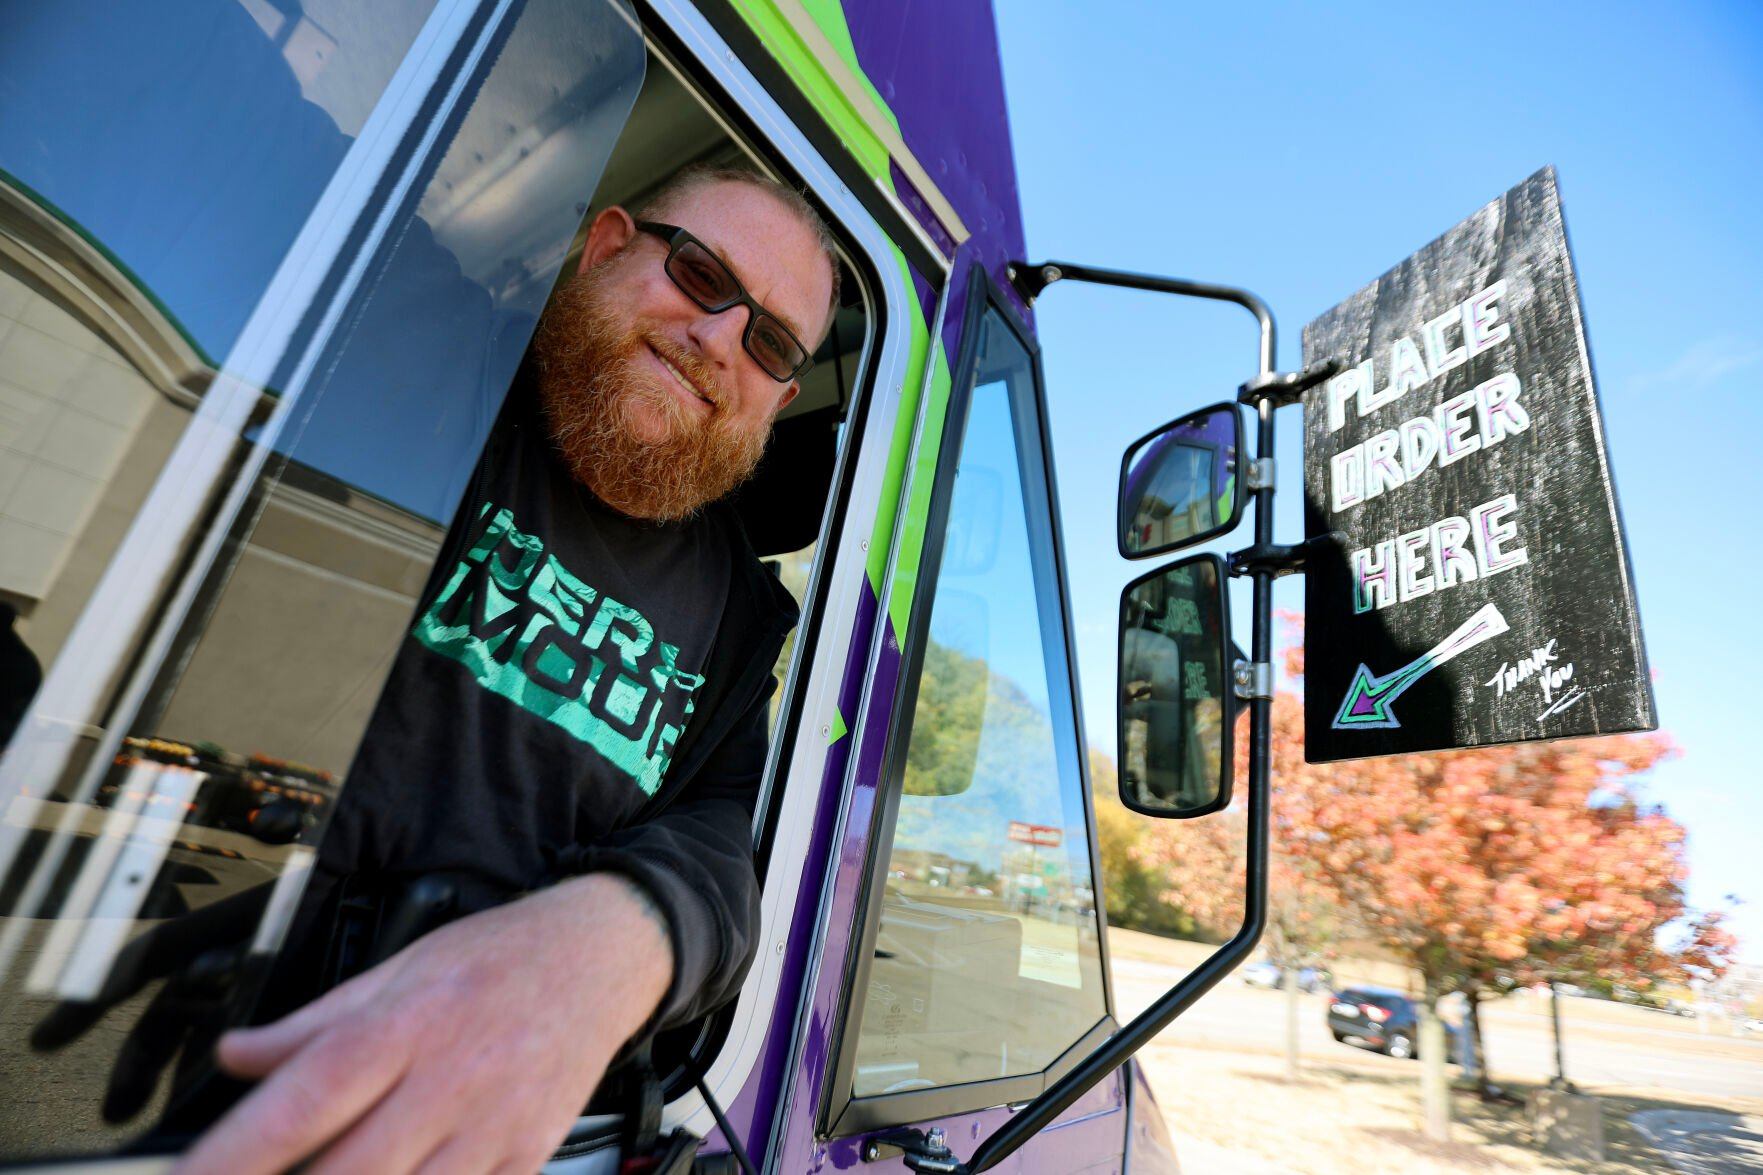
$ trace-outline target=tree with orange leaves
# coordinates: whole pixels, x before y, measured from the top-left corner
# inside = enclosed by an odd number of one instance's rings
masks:
[[[1598,978],[1640,989],[1695,973],[1711,977],[1723,969],[1734,945],[1715,915],[1696,915],[1686,903],[1685,829],[1641,797],[1636,781],[1671,751],[1668,740],[1656,735],[1535,743],[1328,764],[1304,763],[1302,705],[1286,694],[1274,706],[1273,839],[1277,863],[1271,879],[1270,928],[1274,950],[1303,938],[1303,910],[1339,909],[1370,939],[1411,967],[1420,979],[1422,1083],[1429,1135],[1448,1135],[1445,1034],[1436,1010],[1441,997],[1461,990],[1472,1001],[1470,1031],[1480,1036],[1475,1001],[1513,986],[1542,980]],[[1207,859],[1242,843],[1223,821],[1208,835],[1159,835],[1139,851],[1169,868],[1170,889],[1203,921],[1240,916],[1241,893],[1208,898],[1200,881],[1231,875]],[[1288,674],[1302,677],[1301,645],[1288,654]]]
[[[1469,1028],[1480,1052],[1478,1001],[1486,995],[1538,980],[1597,977],[1638,987],[1680,977],[1686,967],[1721,967],[1710,921],[1691,922],[1691,950],[1675,951],[1661,941],[1670,928],[1693,918],[1685,898],[1684,828],[1638,796],[1634,781],[1669,751],[1659,735],[1533,743],[1330,766],[1332,803],[1318,825],[1327,883],[1378,940],[1420,973],[1423,1004],[1436,1021],[1437,1000],[1459,990],[1471,1000]],[[1445,1133],[1441,1032],[1423,1022],[1421,1052],[1428,1057],[1429,1131]]]

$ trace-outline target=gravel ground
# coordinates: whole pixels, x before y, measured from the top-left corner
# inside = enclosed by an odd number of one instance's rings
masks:
[[[1185,1175],[1256,1175],[1276,1171],[1320,1175],[1352,1175],[1399,1171],[1412,1175],[1451,1172],[1592,1172],[1640,1175],[1670,1169],[1662,1155],[1628,1121],[1631,1112],[1671,1107],[1658,1099],[1612,1092],[1603,1095],[1607,1156],[1602,1164],[1573,1161],[1544,1153],[1534,1144],[1523,1107],[1484,1103],[1468,1093],[1454,1094],[1453,1141],[1442,1144],[1426,1140],[1419,1130],[1419,1093],[1411,1067],[1403,1064],[1309,1063],[1296,1083],[1284,1078],[1282,1058],[1188,1046],[1153,1044],[1141,1056],[1175,1141]]]
[[[1761,1138],[1751,1126],[1763,1112],[1763,1050],[1754,1042],[1706,1036],[1691,1022],[1594,1001],[1574,1000],[1569,1015],[1569,1071],[1584,1080],[1595,1067],[1606,1076],[1585,1091],[1601,1098],[1606,1144],[1604,1163],[1579,1162],[1545,1153],[1534,1139],[1523,1104],[1485,1103],[1469,1092],[1454,1094],[1452,1141],[1439,1145],[1420,1133],[1418,1065],[1333,1043],[1321,1029],[1319,997],[1308,997],[1302,1008],[1304,1036],[1301,1078],[1291,1082],[1284,1077],[1283,996],[1247,989],[1233,977],[1139,1055],[1168,1123],[1185,1175],[1367,1175],[1385,1172],[1610,1172],[1619,1175],[1674,1171],[1672,1158],[1697,1160],[1693,1175],[1717,1175],[1754,1170]],[[1208,953],[1209,948],[1123,932],[1111,933],[1118,1010],[1127,1017]],[[1496,1006],[1489,1047],[1496,1081],[1521,1099],[1553,1069],[1530,1056],[1546,1038],[1545,1004],[1531,1009],[1521,997]],[[1670,1088],[1686,1065],[1692,1077],[1714,1068],[1741,1073],[1737,1082],[1691,1081],[1695,1089]],[[1722,1118],[1724,1133],[1689,1134],[1659,1127]],[[1633,1063],[1593,1066],[1590,1060],[1612,1055]],[[1652,1139],[1630,1119],[1655,1126]]]

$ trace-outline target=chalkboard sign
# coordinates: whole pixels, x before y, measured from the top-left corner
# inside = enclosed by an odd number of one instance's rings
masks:
[[[1304,364],[1340,360],[1342,371],[1307,396],[1305,404],[1306,528],[1310,537],[1325,536],[1307,568],[1305,647],[1306,756],[1312,762],[1654,728],[1657,719],[1554,170],[1545,168],[1304,328]]]

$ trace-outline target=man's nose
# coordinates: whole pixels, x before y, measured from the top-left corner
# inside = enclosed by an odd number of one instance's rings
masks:
[[[738,360],[742,345],[742,338],[750,311],[744,306],[737,306],[713,315],[709,313],[700,314],[688,328],[688,335],[708,359],[726,368],[732,368]]]

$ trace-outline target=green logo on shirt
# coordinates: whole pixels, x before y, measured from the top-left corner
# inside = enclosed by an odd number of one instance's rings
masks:
[[[602,593],[569,573],[538,537],[517,530],[511,510],[487,503],[479,510],[482,529],[429,609],[418,620],[412,633],[421,644],[468,667],[480,685],[569,732],[629,776],[646,795],[655,795],[704,678],[678,669],[679,648],[658,639],[651,624],[639,611]]]

